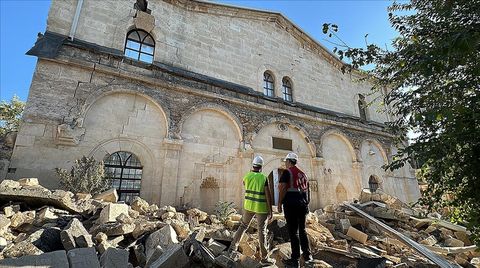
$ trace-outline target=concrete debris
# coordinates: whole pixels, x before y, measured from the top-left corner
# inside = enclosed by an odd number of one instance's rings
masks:
[[[216,215],[211,215],[197,208],[181,209],[170,206],[159,207],[137,197],[130,204],[118,203],[118,194],[114,188],[92,197],[87,193],[74,194],[61,190],[50,191],[44,188],[33,178],[26,178],[19,181],[3,180],[0,184],[0,267],[25,266],[66,267],[178,267],[260,267],[260,254],[254,221],[239,243],[238,251],[232,252],[227,250],[241,219],[241,214],[233,214],[221,223]],[[302,267],[434,267],[433,263],[416,249],[400,238],[392,236],[377,223],[366,219],[362,214],[366,213],[430,251],[440,255],[451,263],[469,267],[480,267],[480,256],[469,238],[469,231],[464,227],[440,220],[441,214],[430,214],[431,217],[422,218],[426,211],[411,208],[399,200],[380,191],[373,193],[363,190],[356,207],[358,211],[345,204],[332,204],[307,215],[306,231],[309,238],[314,261],[306,263],[301,262]],[[277,261],[273,267],[284,268],[282,260],[290,258],[291,253],[287,225],[282,214],[275,213],[268,227],[269,256]]]

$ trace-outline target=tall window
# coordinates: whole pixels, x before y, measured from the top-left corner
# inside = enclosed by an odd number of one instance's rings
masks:
[[[360,117],[361,120],[365,121],[367,120],[366,105],[365,97],[361,94],[357,95],[359,96],[358,105]]]
[[[379,181],[376,176],[372,175],[369,178],[369,188],[370,192],[374,193],[375,192],[378,190],[379,186]]]
[[[263,80],[264,82],[264,93],[265,95],[270,97],[274,97],[274,82],[273,77],[270,73],[266,72],[265,71]]]
[[[112,186],[117,189],[117,193],[119,194],[119,200],[129,203],[132,201],[135,196],[139,196],[141,186],[142,168],[141,163],[135,155],[131,153],[123,151],[119,151],[112,154],[104,160],[105,170],[113,179]]]
[[[148,63],[153,63],[155,43],[152,37],[146,32],[142,30],[136,29],[129,32],[127,36],[125,47],[124,55],[129,58]]]
[[[292,94],[292,86],[290,80],[286,77],[285,76],[282,80],[283,94],[283,99],[286,101],[292,102],[293,101]]]

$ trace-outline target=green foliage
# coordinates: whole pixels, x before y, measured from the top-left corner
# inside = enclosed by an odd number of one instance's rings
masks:
[[[21,118],[25,105],[25,103],[18,98],[18,97],[14,95],[10,102],[2,101],[0,104],[0,136],[4,136],[6,133],[18,130]]]
[[[393,3],[389,10],[389,19],[392,26],[400,34],[392,43],[393,49],[389,50],[373,44],[367,44],[365,48],[352,48],[347,45],[339,45],[334,51],[340,58],[347,57],[352,63],[344,66],[343,71],[349,71],[370,64],[376,65],[374,69],[368,72],[374,83],[373,90],[383,93],[385,104],[389,105],[394,119],[387,123],[388,129],[398,136],[397,142],[402,145],[407,139],[407,132],[416,134],[411,143],[402,147],[387,168],[392,169],[399,168],[413,160],[420,165],[419,178],[427,182],[428,188],[421,200],[422,204],[427,204],[431,209],[446,208],[453,212],[450,216],[453,221],[465,224],[472,233],[472,240],[480,246],[480,157],[480,0],[461,0],[457,1],[445,0],[430,1],[412,0],[408,2]],[[325,34],[337,38],[338,27],[330,24],[325,24],[323,30]]]
[[[86,157],[84,156],[80,159],[76,160],[74,165],[68,173],[68,170],[56,168],[56,172],[61,184],[65,189],[74,193],[89,193],[93,195],[102,192],[111,188],[111,179],[106,176],[104,172],[104,166],[103,162],[98,162],[92,157]]]
[[[216,203],[214,212],[218,219],[223,223],[227,220],[229,216],[236,213],[236,207],[234,203],[230,201],[220,201]]]

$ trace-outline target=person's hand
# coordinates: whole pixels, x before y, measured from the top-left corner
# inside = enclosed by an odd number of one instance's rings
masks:
[[[280,203],[277,207],[278,212],[281,213],[283,212],[282,207],[282,206]]]

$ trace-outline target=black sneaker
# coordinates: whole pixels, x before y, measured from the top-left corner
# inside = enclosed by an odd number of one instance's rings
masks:
[[[293,259],[282,260],[283,264],[287,267],[285,268],[295,268],[299,267],[299,260]]]
[[[314,260],[312,255],[310,254],[306,255],[302,255],[304,260],[304,262],[310,262]]]

